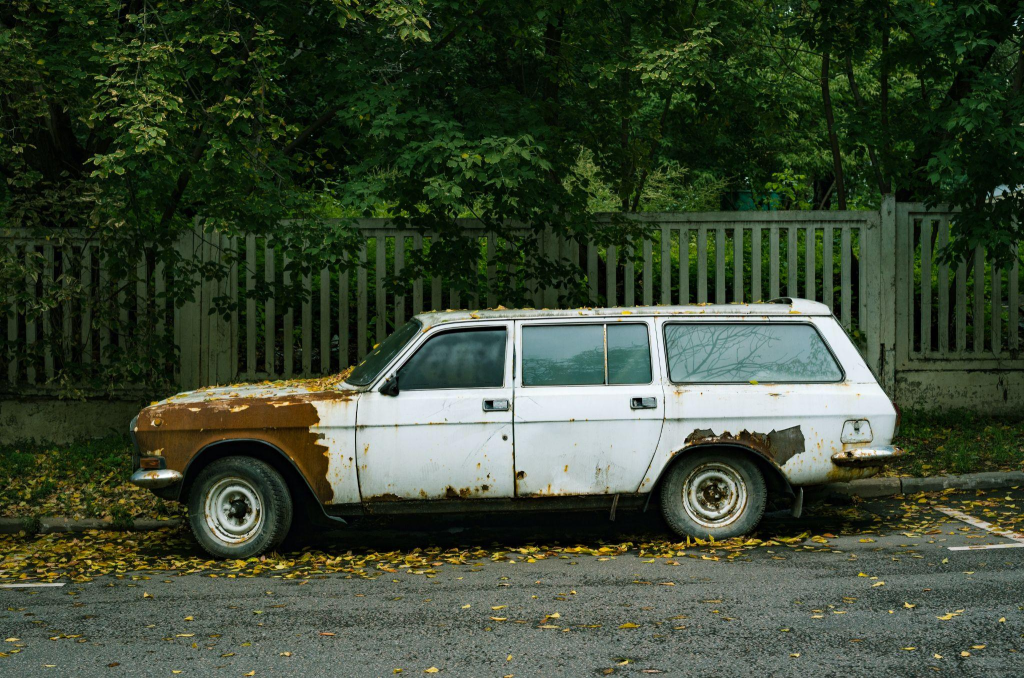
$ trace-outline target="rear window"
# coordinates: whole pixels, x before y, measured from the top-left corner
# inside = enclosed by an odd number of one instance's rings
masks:
[[[732,383],[751,382],[828,383],[842,381],[843,373],[814,326],[801,323],[670,323],[665,326],[666,349],[670,380],[676,383]]]
[[[566,386],[617,384],[646,384],[652,381],[651,360],[647,326],[643,324],[606,324],[588,324],[528,326],[523,328],[523,385],[528,386]]]

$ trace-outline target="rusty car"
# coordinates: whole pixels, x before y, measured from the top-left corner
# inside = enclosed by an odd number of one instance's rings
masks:
[[[133,482],[164,498],[187,503],[190,525],[200,545],[215,557],[246,558],[277,547],[293,524],[337,524],[361,515],[540,509],[646,509],[653,499],[673,532],[694,537],[724,539],[754,530],[769,503],[800,515],[804,487],[871,476],[900,451],[892,445],[899,414],[845,330],[823,303],[786,298],[766,303],[555,310],[534,309],[430,312],[416,315],[370,351],[356,367],[334,379],[256,383],[204,388],[173,396],[143,409],[130,425],[135,447]]]

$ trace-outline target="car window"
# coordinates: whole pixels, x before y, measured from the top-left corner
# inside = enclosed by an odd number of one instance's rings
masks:
[[[648,336],[647,326],[642,324],[608,324],[607,329],[608,384],[646,384],[652,381],[651,359]]]
[[[532,386],[551,385],[599,385],[604,383],[604,344],[603,325],[597,324],[579,325],[539,326],[523,327],[523,384]]]
[[[585,324],[527,326],[523,328],[523,386],[628,384],[651,383],[650,351],[646,324],[615,324],[589,323]]]
[[[452,331],[432,336],[399,370],[399,387],[401,391],[436,389],[457,389],[502,387],[504,380],[506,330],[502,328],[480,329]]]
[[[839,381],[843,377],[841,369],[814,327],[808,324],[758,323],[694,323],[686,324],[670,323],[665,326],[666,349],[670,380],[677,383],[801,382],[806,383]]]
[[[406,323],[373,349],[353,370],[346,379],[348,383],[359,386],[364,386],[372,382],[391,361],[417,334],[422,326],[419,320],[413,319]]]

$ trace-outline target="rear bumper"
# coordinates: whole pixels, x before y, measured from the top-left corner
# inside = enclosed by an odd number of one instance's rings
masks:
[[[841,466],[877,466],[903,454],[903,449],[893,446],[875,446],[868,448],[854,448],[841,451],[832,455],[831,459],[834,464]]]
[[[182,474],[178,471],[167,469],[138,469],[131,477],[131,482],[137,486],[149,489],[154,489],[166,487],[174,484],[180,482],[183,478]]]

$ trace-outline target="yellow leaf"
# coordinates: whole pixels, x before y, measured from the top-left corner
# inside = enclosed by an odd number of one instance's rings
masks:
[[[962,651],[960,654],[961,657],[969,657],[970,655],[971,654],[967,651]]]
[[[908,609],[912,609],[916,607],[916,604],[911,604],[907,602],[905,602],[904,605],[904,607]]]
[[[424,669],[424,673],[438,673],[439,669],[435,667],[431,667],[425,670]]]
[[[510,654],[509,654],[506,659],[506,661],[511,661],[513,658],[514,657]]]
[[[885,584],[885,582],[883,581],[879,581],[871,585],[871,587],[875,587],[884,586]]]
[[[471,604],[467,604],[462,606],[462,609],[467,609],[471,608]]]
[[[1005,623],[1006,620],[1005,617],[1000,617],[998,621],[1000,623]]]
[[[292,655],[292,653],[287,651],[285,652],[283,652],[279,653],[279,656],[287,657],[291,657]]]
[[[634,623],[627,622],[619,626],[618,628],[623,629],[629,629],[638,628],[638,625]]]
[[[941,659],[943,658],[942,655],[935,653],[937,654],[933,654],[933,657],[936,659]]]
[[[798,658],[800,657],[800,653],[791,653],[790,656],[792,658]]]
[[[192,616],[186,616],[184,619],[184,621],[194,621],[194,617]]]
[[[903,647],[902,649],[906,651],[913,651],[917,649],[917,648],[912,646],[910,647]]]
[[[979,650],[983,649],[987,646],[985,645],[974,645],[973,644],[972,649]]]
[[[497,606],[492,606],[491,609],[494,610],[499,610],[504,609],[508,606],[504,605],[501,605]]]

